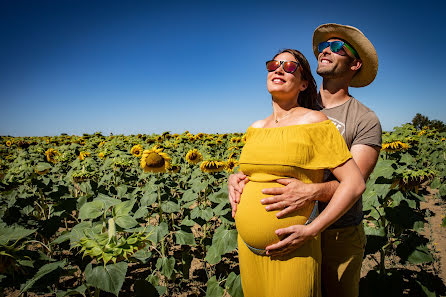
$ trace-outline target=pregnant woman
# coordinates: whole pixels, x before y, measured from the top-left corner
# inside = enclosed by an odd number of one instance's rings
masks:
[[[319,233],[326,228],[339,217],[352,205],[365,189],[364,181],[342,137],[332,122],[322,113],[314,110],[317,105],[316,85],[307,60],[299,51],[288,49],[282,51],[266,64],[268,72],[267,79],[267,87],[272,97],[273,113],[263,120],[256,121],[247,129],[246,142],[240,157],[240,170],[249,177],[249,182],[245,185],[235,217],[238,236],[239,261],[244,297],[287,297],[320,296],[320,272],[321,254]],[[340,182],[339,186],[330,203],[318,217],[317,208],[314,204],[299,210],[284,218],[278,219],[275,211],[268,212],[260,201],[269,196],[262,194],[261,189],[283,186],[275,181],[281,178],[295,177],[306,183],[322,182],[324,169],[330,169]],[[304,230],[312,239],[308,240],[299,248],[284,256],[270,257],[264,248],[283,239],[274,232],[278,229],[294,225],[306,225]]]

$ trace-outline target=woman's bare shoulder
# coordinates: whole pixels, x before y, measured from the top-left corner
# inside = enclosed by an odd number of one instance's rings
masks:
[[[251,123],[250,127],[255,128],[263,128],[265,124],[265,120],[259,120],[255,121],[252,125]]]
[[[319,111],[311,110],[309,110],[305,115],[305,121],[309,123],[315,123],[322,122],[328,120],[327,116],[323,113]]]

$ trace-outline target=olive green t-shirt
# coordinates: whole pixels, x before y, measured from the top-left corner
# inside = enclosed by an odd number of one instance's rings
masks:
[[[348,101],[338,106],[321,110],[335,125],[343,137],[349,149],[353,146],[358,144],[367,145],[374,147],[381,147],[381,143],[382,129],[379,120],[373,111],[368,108],[353,97],[351,97]],[[362,203],[362,197],[360,197],[356,203],[338,220],[329,227],[329,229],[336,228],[342,228],[357,225],[363,220]],[[336,180],[334,176],[328,169],[325,173],[325,181]],[[319,213],[323,210],[328,203],[319,202]]]

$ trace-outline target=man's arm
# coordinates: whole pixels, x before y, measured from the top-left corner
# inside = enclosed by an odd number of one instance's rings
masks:
[[[288,179],[279,179],[278,182],[285,185],[285,187],[279,188],[269,188],[262,191],[264,194],[275,195],[261,200],[262,204],[267,205],[265,209],[269,211],[276,210],[282,210],[276,215],[279,219],[303,207],[313,201],[329,202],[339,185],[337,180],[322,183],[306,184],[296,179],[290,178]],[[361,173],[366,181],[373,170],[379,157],[380,148],[372,146],[360,144],[356,144],[351,147],[351,154]]]
[[[365,182],[361,172],[354,161],[351,159],[341,165],[335,168],[332,171],[338,180],[341,181],[330,202],[323,212],[317,216],[314,221],[307,225],[294,225],[289,227],[276,230],[276,235],[285,237],[282,240],[275,244],[266,247],[267,255],[274,256],[281,256],[289,253],[302,245],[309,239],[313,238],[337,220],[350,209],[365,190]]]

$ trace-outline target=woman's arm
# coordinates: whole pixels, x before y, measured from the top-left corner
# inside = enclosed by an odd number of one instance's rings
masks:
[[[317,235],[324,230],[338,219],[350,209],[365,190],[365,184],[363,176],[353,159],[349,159],[348,161],[332,170],[333,173],[340,183],[329,203],[324,210],[313,222],[308,225],[294,225],[289,227],[276,230],[277,236],[286,236],[286,238],[275,244],[266,247],[268,256],[278,256],[286,254],[294,250],[310,239]]]

